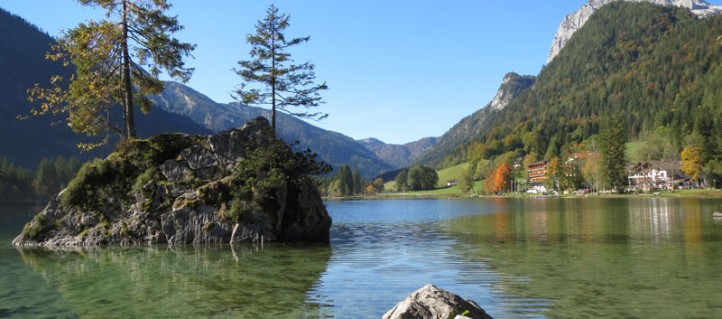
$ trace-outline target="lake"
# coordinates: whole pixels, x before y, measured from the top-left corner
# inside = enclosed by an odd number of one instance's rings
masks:
[[[74,248],[59,250],[16,248],[9,243],[41,207],[0,205],[0,318],[134,318],[199,317],[234,318],[378,318],[413,291],[429,282],[477,302],[495,318],[721,318],[722,310],[722,221],[712,218],[713,211],[722,211],[722,199],[678,199],[656,198],[632,199],[495,199],[339,201],[326,202],[334,222],[330,245],[303,245],[151,247]]]

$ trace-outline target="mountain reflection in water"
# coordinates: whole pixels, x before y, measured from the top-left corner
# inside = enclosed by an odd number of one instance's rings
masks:
[[[544,315],[554,318],[604,317],[669,318],[692,317],[713,318],[722,316],[722,276],[718,268],[722,263],[722,224],[711,219],[712,211],[720,202],[695,199],[590,199],[512,200],[499,200],[494,214],[463,217],[450,221],[450,230],[460,241],[460,255],[470,263],[483,261],[500,274],[500,278],[517,278],[498,285],[511,295],[530,300],[548,299],[550,304]]]
[[[48,317],[71,318],[119,317],[344,318],[377,318],[410,293],[429,282],[477,302],[495,318],[722,318],[722,226],[722,221],[712,219],[712,212],[722,210],[722,199],[672,199],[654,198],[632,199],[526,199],[488,198],[461,200],[396,200],[327,202],[333,221],[330,246],[252,246],[148,247],[54,250],[11,247],[9,243],[31,216],[15,207],[0,208],[6,222],[0,226],[0,274],[0,317]]]

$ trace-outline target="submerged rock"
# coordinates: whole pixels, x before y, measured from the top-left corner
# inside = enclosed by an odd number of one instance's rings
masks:
[[[414,292],[388,312],[383,315],[382,319],[447,319],[451,318],[462,319],[468,318],[473,319],[492,319],[480,306],[473,301],[464,299],[457,295],[444,290],[430,284],[428,284]]]
[[[259,118],[246,124],[243,128],[227,131],[208,137],[171,134],[121,144],[116,151],[107,158],[86,164],[66,189],[51,200],[45,209],[36,216],[13,242],[14,245],[31,245],[54,246],[118,244],[122,245],[167,243],[176,244],[263,242],[328,242],[331,221],[315,183],[307,174],[322,170],[324,166],[315,162],[315,156],[293,152],[285,143],[274,138],[270,125],[265,119]]]

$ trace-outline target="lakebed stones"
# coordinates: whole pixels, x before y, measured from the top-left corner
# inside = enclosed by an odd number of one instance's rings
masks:
[[[405,299],[383,315],[382,319],[447,319],[451,318],[458,319],[492,319],[480,306],[473,301],[464,299],[457,295],[444,290],[430,284],[428,284],[411,294]]]
[[[14,245],[45,246],[75,246],[157,244],[206,244],[256,242],[328,242],[331,221],[314,181],[295,172],[279,172],[279,165],[266,165],[266,158],[290,157],[290,148],[273,137],[273,131],[265,119],[259,118],[248,123],[242,128],[223,132],[209,137],[178,135],[163,135],[125,145],[104,160],[97,160],[81,170],[69,187],[50,201],[46,208],[33,219],[13,242]],[[238,172],[246,169],[245,165],[252,167],[250,179]],[[264,153],[266,157],[252,157]]]

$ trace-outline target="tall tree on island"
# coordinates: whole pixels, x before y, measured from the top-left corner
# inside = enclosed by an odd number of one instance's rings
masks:
[[[327,117],[325,113],[308,111],[310,108],[319,106],[322,102],[319,92],[328,89],[325,83],[319,85],[315,83],[315,67],[313,63],[292,64],[291,54],[286,51],[291,47],[309,41],[310,37],[294,38],[288,41],[283,33],[289,25],[289,15],[279,14],[278,9],[272,5],[267,9],[267,16],[256,23],[256,33],[247,36],[247,41],[251,46],[250,54],[251,60],[243,60],[238,62],[239,68],[233,70],[242,78],[243,82],[235,92],[234,97],[247,105],[270,105],[272,115],[271,122],[274,134],[276,130],[276,110],[281,111],[300,118],[308,118],[316,120],[321,120]],[[304,111],[293,111],[289,107],[305,107]]]
[[[67,113],[69,127],[74,131],[92,136],[103,136],[103,141],[97,144],[80,145],[88,148],[104,144],[114,132],[124,139],[136,139],[135,114],[136,106],[144,113],[149,113],[152,104],[147,95],[159,94],[163,89],[163,82],[157,78],[164,71],[173,78],[187,83],[194,69],[185,67],[184,58],[189,56],[195,45],[178,41],[170,35],[183,29],[176,17],[165,15],[171,6],[166,0],[78,0],[81,4],[105,9],[106,19],[99,21],[89,21],[63,33],[46,57],[51,60],[75,66],[75,73],[68,80],[58,75],[51,77],[49,89],[36,84],[29,92],[29,100],[40,104],[30,112],[34,115]],[[123,106],[122,120],[118,119],[118,112],[111,110],[118,105]]]

